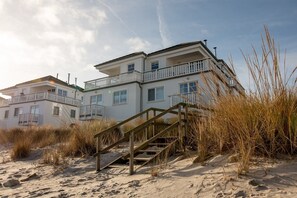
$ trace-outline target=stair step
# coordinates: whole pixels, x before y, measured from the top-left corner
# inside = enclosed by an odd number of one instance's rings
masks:
[[[150,143],[147,145],[152,146],[166,146],[170,143]]]
[[[147,149],[145,150],[140,150],[137,152],[143,152],[144,153],[146,152],[155,153],[159,152],[163,149],[157,149],[159,150],[155,149],[153,149],[149,150],[151,149]]]
[[[134,160],[143,161],[147,161],[151,159],[151,157],[134,157]]]

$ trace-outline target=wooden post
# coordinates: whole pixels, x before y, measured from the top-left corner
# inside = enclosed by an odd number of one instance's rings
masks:
[[[134,134],[133,130],[130,134],[129,140],[130,142],[129,141],[130,147],[130,152],[129,167],[129,173],[131,176],[134,172]]]
[[[148,131],[148,127],[149,127],[148,125],[145,129],[145,136],[146,140],[149,139],[148,134],[149,136]],[[144,121],[148,121],[149,117],[149,113],[147,110],[146,115],[146,120]]]
[[[99,136],[95,139],[97,140],[96,151],[97,154],[96,159],[96,171],[99,172],[100,170],[100,157],[101,147],[100,143],[101,145],[100,136]]]
[[[188,105],[186,105],[185,108],[185,120],[184,118],[185,122],[184,131],[184,136],[187,141],[187,135],[189,128],[188,112]],[[185,146],[186,146],[184,142],[184,152],[185,150]]]
[[[153,136],[155,136],[155,130],[156,120],[154,120],[153,123]],[[156,115],[156,110],[154,108],[153,113],[154,118]]]
[[[182,130],[182,126],[181,111],[181,105],[178,105],[178,120],[179,124],[178,125],[178,129],[179,139],[181,146],[183,145],[183,141]]]

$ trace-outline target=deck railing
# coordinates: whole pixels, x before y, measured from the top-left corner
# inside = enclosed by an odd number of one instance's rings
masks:
[[[152,71],[148,71],[143,73],[143,81],[146,82],[152,81],[169,78],[173,77],[186,75],[195,73],[205,71],[209,69],[208,64],[209,61],[207,60],[197,60],[199,61],[195,61],[186,63],[179,65],[162,68]]]
[[[28,113],[24,114],[20,114],[19,116],[19,119],[18,124],[22,126],[25,126],[38,125],[42,124],[42,115],[38,114],[35,114]]]
[[[11,97],[10,104],[20,103],[27,102],[32,102],[40,100],[47,100],[56,102],[61,103],[69,104],[70,105],[79,106],[81,105],[81,101],[80,100],[68,97],[61,96],[54,94],[46,92],[43,92],[39,93],[25,94],[23,95]]]
[[[208,98],[204,95],[202,95],[196,92],[191,92],[189,93],[181,94],[177,94],[169,96],[170,98],[170,106],[173,106],[179,103],[184,103],[193,105],[197,105],[201,106],[208,107],[212,101],[212,100]]]
[[[85,82],[85,90],[89,90],[99,88],[115,85],[124,83],[128,82],[139,81],[137,82],[142,82],[142,75],[141,73],[137,71],[132,71],[134,72],[123,73],[119,75],[108,77],[101,78]]]
[[[95,104],[91,104],[93,105],[85,105],[80,107],[80,114],[79,116],[80,120],[88,120],[102,118],[104,115],[104,106]]]

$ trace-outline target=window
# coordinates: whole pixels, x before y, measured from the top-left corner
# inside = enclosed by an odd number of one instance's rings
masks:
[[[191,82],[187,83],[181,83],[180,86],[180,94],[185,94],[195,92],[197,91],[197,82]]]
[[[67,91],[66,90],[58,89],[58,95],[60,96],[67,97]]]
[[[59,110],[60,110],[58,106],[54,106],[53,111],[53,115],[54,115],[58,116],[59,114]]]
[[[154,71],[158,69],[159,67],[159,62],[157,61],[153,62],[151,64],[151,70]]]
[[[48,92],[51,93],[55,93],[55,89],[49,89]]]
[[[148,101],[156,101],[163,100],[164,98],[164,87],[158,87],[156,88],[148,89]]]
[[[77,117],[76,116],[76,111],[72,109],[71,109],[70,113],[70,117],[73,118]]]
[[[37,105],[33,105],[35,106],[31,106],[30,109],[30,113],[33,114],[39,114],[39,106]]]
[[[117,91],[113,93],[113,104],[122,104],[127,103],[127,90],[123,90],[121,91]]]
[[[130,73],[134,71],[134,63],[132,64],[128,64],[128,72]]]
[[[91,96],[90,101],[91,104],[102,104],[102,94],[97,95]]]
[[[9,110],[5,110],[4,118],[7,119],[9,116]]]
[[[22,114],[22,108],[15,108],[14,111],[14,116],[16,117],[20,115],[18,114]]]

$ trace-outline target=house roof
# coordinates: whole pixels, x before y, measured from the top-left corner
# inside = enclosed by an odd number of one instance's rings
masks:
[[[110,63],[126,59],[132,57],[140,55],[148,56],[143,52],[141,51],[142,52],[137,52],[133,53],[123,56],[117,58],[101,63],[94,66],[95,67]]]
[[[83,88],[80,87],[75,85],[70,85],[67,83],[61,80],[50,75],[43,77],[32,80],[17,84],[14,86],[3,89],[0,90],[1,91],[5,91],[11,89],[17,88],[19,86],[35,83],[47,81],[50,81],[55,83],[58,84],[65,86],[66,86],[83,91]]]

